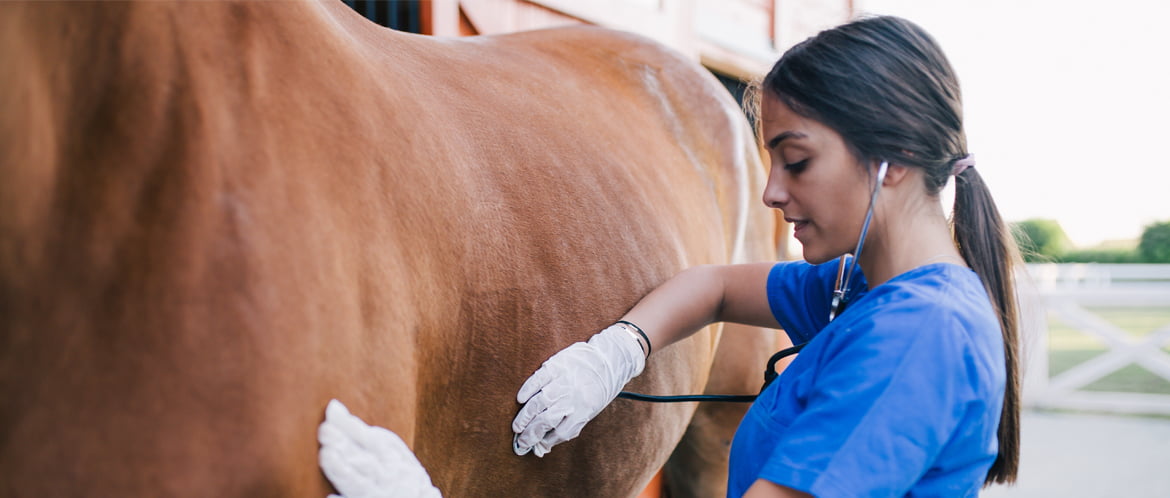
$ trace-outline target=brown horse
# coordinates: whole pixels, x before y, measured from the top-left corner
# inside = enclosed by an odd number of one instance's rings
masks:
[[[330,488],[317,467],[316,429],[328,398],[339,398],[364,419],[403,436],[447,496],[630,496],[669,459],[690,478],[675,491],[709,494],[723,486],[726,447],[743,406],[704,409],[688,431],[695,404],[663,406],[618,400],[572,441],[543,459],[513,455],[510,428],[517,389],[548,355],[607,326],[651,288],[687,265],[774,259],[775,219],[757,200],[764,173],[748,126],[729,95],[697,65],[645,39],[590,27],[470,39],[439,39],[394,32],[365,21],[340,3],[2,3],[0,13],[0,496],[324,496]],[[754,392],[775,333],[737,330],[732,350],[715,327],[656,353],[631,389],[649,393]]]

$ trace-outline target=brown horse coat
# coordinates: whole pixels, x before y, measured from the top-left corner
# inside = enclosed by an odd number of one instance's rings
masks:
[[[453,41],[398,33],[368,23],[339,3],[2,3],[0,16],[0,496],[323,496],[330,489],[316,466],[316,428],[327,400],[336,396],[363,418],[401,434],[447,496],[628,496],[636,492],[670,456],[696,408],[693,404],[661,406],[618,400],[572,441],[542,459],[512,455],[510,423],[517,410],[515,391],[547,356],[611,323],[652,287],[690,264],[773,259],[775,218],[757,200],[763,181],[758,150],[734,102],[702,68],[644,39],[588,27]],[[656,353],[631,389],[657,394],[701,392],[706,385],[741,393],[755,390],[774,337],[762,331],[739,331],[737,357],[716,355],[719,329],[714,327]],[[728,441],[742,407],[708,409],[672,461],[682,463],[698,494],[721,488]]]

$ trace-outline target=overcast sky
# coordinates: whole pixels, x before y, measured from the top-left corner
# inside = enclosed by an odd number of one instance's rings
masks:
[[[1056,219],[1077,245],[1090,246],[1109,239],[1137,239],[1146,224],[1170,220],[1170,100],[1170,3],[1157,0],[1114,0],[1110,2],[1062,0],[854,0],[857,11],[899,15],[922,25],[940,42],[957,71],[962,85],[970,149],[976,155],[980,172],[988,182],[1005,218],[1011,222],[1036,217]]]

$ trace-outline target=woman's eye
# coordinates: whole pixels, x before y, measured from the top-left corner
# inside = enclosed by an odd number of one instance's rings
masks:
[[[805,159],[792,163],[786,163],[784,166],[785,169],[791,173],[800,173],[807,167],[809,159]]]

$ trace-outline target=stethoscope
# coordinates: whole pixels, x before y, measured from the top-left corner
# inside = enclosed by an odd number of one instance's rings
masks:
[[[875,184],[872,190],[868,208],[852,258],[843,255],[839,258],[836,278],[830,304],[829,322],[831,322],[843,312],[848,302],[847,296],[851,278],[855,271],[857,262],[862,252],[864,244],[872,219],[878,195],[888,169],[888,161],[882,161],[879,166]],[[657,396],[623,391],[618,394],[619,398],[650,402],[722,401],[727,402],[753,402],[759,395],[689,395]],[[780,375],[775,371],[775,365],[779,360],[796,354],[808,344],[808,341],[782,350],[772,355],[767,363],[764,374],[764,381],[761,392]]]

